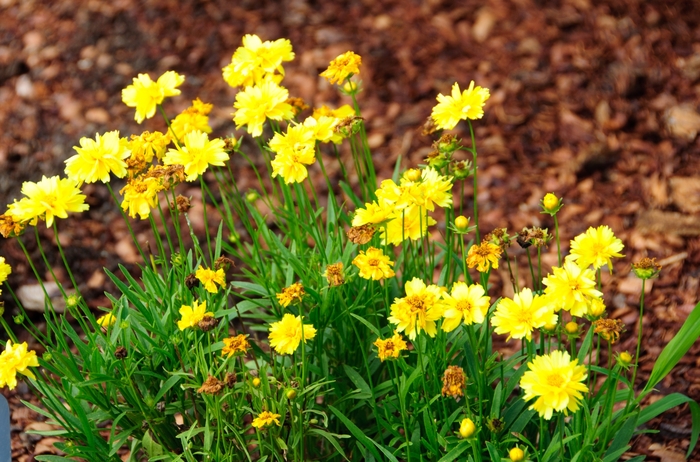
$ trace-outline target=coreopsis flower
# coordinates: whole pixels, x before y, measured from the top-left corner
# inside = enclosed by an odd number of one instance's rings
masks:
[[[151,163],[155,156],[160,161],[165,153],[166,147],[171,141],[170,136],[157,131],[151,132],[145,131],[140,135],[131,135],[129,146],[131,153],[131,157],[142,159],[146,163]]]
[[[55,176],[48,178],[43,176],[39,182],[23,182],[21,192],[27,197],[8,205],[8,214],[16,221],[36,225],[39,219],[45,219],[47,227],[51,227],[55,218],[67,218],[68,212],[81,212],[89,209],[89,205],[84,203],[86,196],[81,193],[74,180]]]
[[[258,36],[250,34],[243,37],[241,46],[234,53],[230,64],[223,68],[223,79],[231,86],[235,88],[240,86],[247,87],[260,83],[265,79],[271,79],[278,83],[284,75],[284,69],[281,62],[293,60],[295,56],[291,43],[288,39],[281,39],[263,42]]]
[[[361,57],[353,52],[351,50],[340,55],[331,61],[328,68],[319,75],[324,77],[332,84],[338,82],[342,82],[353,75],[359,74],[359,67],[361,64]]]
[[[107,328],[113,326],[116,321],[116,317],[112,313],[108,313],[96,319],[96,323],[101,327],[106,329]]]
[[[525,456],[524,452],[523,450],[516,446],[509,450],[509,459],[513,462],[520,462],[524,460]]]
[[[302,328],[302,318],[288,313],[283,316],[282,320],[271,324],[270,326],[269,335],[270,346],[274,348],[277,353],[282,354],[293,354],[302,340],[302,331],[303,329],[303,342],[313,339],[316,334],[316,330],[312,324],[303,324]]]
[[[214,270],[200,266],[196,271],[195,276],[202,284],[207,291],[211,293],[217,293],[219,289],[216,284],[222,287],[226,286],[225,273],[223,269]]]
[[[376,228],[370,224],[366,224],[364,225],[356,226],[352,226],[347,232],[347,237],[352,243],[361,245],[370,242],[376,231]]]
[[[196,326],[205,316],[213,316],[213,312],[206,312],[206,300],[200,304],[195,299],[192,306],[186,305],[182,305],[179,311],[181,318],[177,323],[179,329],[183,331],[188,328]]]
[[[213,108],[213,104],[204,103],[198,98],[192,102],[192,105],[179,114],[171,121],[169,134],[174,134],[176,139],[182,141],[186,134],[195,131],[203,132],[208,134],[212,132],[212,128],[209,125],[209,119],[208,115]]]
[[[7,213],[0,215],[0,234],[5,238],[18,236],[22,233],[26,226],[26,223],[23,223],[15,219],[8,211]]]
[[[185,166],[178,164],[168,165],[164,166],[160,165],[152,165],[143,177],[158,179],[162,183],[163,189],[170,188],[186,181]]]
[[[517,235],[516,240],[522,248],[527,248],[531,246],[535,246],[535,248],[541,248],[547,246],[553,237],[546,229],[538,227],[526,228],[525,226]]]
[[[454,283],[451,292],[443,294],[443,301],[445,308],[442,329],[446,332],[450,332],[457,328],[460,324],[469,325],[476,323],[482,323],[485,317],[489,307],[490,299],[481,285],[477,284],[468,285],[463,282],[459,281]]]
[[[128,140],[119,137],[119,131],[111,131],[102,135],[96,134],[95,139],[84,137],[79,140],[80,147],[72,147],[78,153],[65,161],[66,166],[65,171],[66,175],[77,183],[93,183],[99,181],[106,183],[110,181],[110,174],[113,173],[116,177],[121,178],[127,174],[127,164],[124,160],[131,155]]]
[[[136,108],[135,119],[140,124],[144,119],[153,117],[155,113],[157,105],[161,104],[166,97],[180,95],[180,90],[176,88],[184,82],[185,77],[173,71],[167,71],[159,77],[157,81],[153,82],[148,74],[139,74],[137,78],[133,78],[133,84],[128,86],[122,90],[122,100],[127,106]]]
[[[314,109],[312,116],[313,117],[318,119],[322,116],[327,116],[332,117],[338,119],[346,119],[344,118],[355,116],[355,109],[351,106],[346,104],[336,109],[332,109],[327,106],[323,105],[321,107]]]
[[[336,287],[342,285],[344,282],[343,270],[343,266],[344,266],[342,262],[337,262],[339,263],[329,264],[323,274],[327,281],[330,287]]]
[[[352,226],[357,227],[369,224],[379,224],[389,219],[394,211],[393,205],[387,201],[383,201],[369,203],[365,203],[365,207],[356,209],[355,213],[352,220]]]
[[[469,223],[469,218],[466,217],[462,215],[455,217],[454,223],[455,229],[461,234],[466,233],[468,229]]]
[[[250,345],[247,339],[248,335],[240,334],[235,336],[226,338],[223,339],[224,346],[222,350],[222,356],[226,356],[230,357],[237,354],[246,354],[250,346]]]
[[[438,171],[431,167],[428,167],[422,170],[419,182],[411,182],[402,180],[402,184],[407,188],[407,194],[411,199],[413,204],[423,207],[429,211],[433,211],[436,205],[442,208],[451,206],[452,202],[452,177],[440,175]]]
[[[473,421],[469,418],[464,418],[461,422],[459,432],[460,436],[465,439],[469,438],[474,435],[476,431],[476,427]]]
[[[273,423],[279,426],[280,424],[279,419],[280,415],[278,414],[267,411],[262,411],[252,422],[252,426],[258,429],[271,426]]]
[[[607,265],[612,272],[612,256],[617,258],[625,256],[618,252],[624,248],[623,242],[615,236],[613,232],[608,226],[603,225],[596,228],[591,227],[585,232],[575,237],[571,242],[570,253],[567,257],[567,260],[575,261],[580,267],[585,268],[592,265],[595,270]]]
[[[484,113],[483,108],[485,102],[490,96],[489,90],[475,85],[473,80],[467,89],[461,92],[458,83],[454,83],[452,89],[451,96],[446,96],[439,93],[437,97],[438,104],[433,108],[431,115],[438,129],[452,129],[457,125],[459,121],[469,119],[473,120],[482,118]]]
[[[342,139],[335,131],[335,127],[339,124],[339,119],[326,116],[322,116],[318,118],[308,117],[304,120],[303,124],[313,135],[314,140],[326,143],[326,142],[333,141],[339,143]]]
[[[313,130],[303,125],[290,125],[285,134],[276,133],[270,141],[269,146],[272,151],[276,153],[275,158],[270,162],[273,168],[272,177],[281,175],[286,183],[300,183],[304,181],[308,175],[306,166],[315,163],[315,140]]]
[[[476,267],[477,271],[482,272],[487,272],[491,268],[498,269],[498,262],[501,256],[502,251],[501,247],[485,240],[481,243],[472,245],[469,249],[467,257],[467,265],[470,269]]]
[[[464,395],[464,390],[466,387],[466,376],[463,369],[458,366],[448,366],[444,372],[442,381],[443,385],[441,392],[442,396],[449,396],[454,398],[457,400]]]
[[[37,378],[28,367],[39,367],[38,359],[35,351],[29,351],[27,343],[13,344],[11,340],[8,340],[4,351],[0,355],[0,387],[6,386],[11,390],[15,388],[17,384],[16,374],[19,373],[33,379]]]
[[[542,206],[543,210],[542,212],[553,216],[560,210],[562,205],[561,203],[561,199],[552,193],[547,193],[544,197],[542,201]]]
[[[294,116],[294,112],[292,106],[287,103],[288,95],[288,90],[269,80],[260,84],[246,88],[238,93],[233,107],[237,109],[233,119],[238,129],[247,124],[248,131],[252,137],[257,137],[261,136],[264,122],[269,118],[270,119],[279,121],[284,120],[291,120]]]
[[[428,216],[426,210],[417,206],[411,206],[397,211],[391,216],[395,217],[387,223],[386,228],[382,228],[381,233],[382,238],[387,242],[393,245],[398,245],[406,239],[418,240],[426,235],[428,226],[433,226],[436,222],[432,217]]]
[[[359,268],[359,276],[365,279],[380,280],[387,278],[393,277],[395,274],[392,268],[394,264],[390,259],[390,257],[384,254],[382,250],[370,246],[366,251],[360,250],[358,255],[354,258],[352,264]]]
[[[491,320],[497,334],[508,334],[508,341],[512,338],[519,339],[525,338],[531,340],[533,330],[549,324],[556,324],[557,318],[554,309],[547,298],[541,295],[534,295],[529,288],[524,288],[511,299],[506,297],[502,298],[498,304]]]
[[[656,258],[652,258],[644,257],[639,261],[632,264],[632,269],[635,275],[641,279],[645,280],[650,279],[656,276],[660,271],[662,267],[656,260]]]
[[[214,395],[219,393],[225,386],[225,382],[221,381],[213,376],[209,375],[208,377],[202,385],[197,391],[197,393],[202,394],[210,394]]]
[[[588,308],[588,314],[590,318],[594,319],[602,317],[605,314],[606,308],[603,298],[591,298]]]
[[[7,280],[8,276],[12,273],[12,269],[10,265],[6,263],[6,261],[5,257],[0,257],[0,284],[1,284]]]
[[[142,175],[131,179],[127,183],[119,192],[124,197],[120,207],[134,219],[138,213],[141,220],[147,219],[150,214],[152,208],[157,207],[158,197],[158,193],[164,189],[162,182],[155,178]]]
[[[388,319],[391,323],[397,325],[397,331],[405,333],[411,340],[415,339],[417,334],[424,330],[431,338],[437,334],[436,321],[442,317],[444,310],[441,300],[442,290],[436,285],[427,285],[417,277],[405,283],[406,296],[402,298],[396,298],[391,306],[391,315]]]
[[[305,292],[304,288],[301,283],[294,283],[289,286],[284,288],[281,293],[276,294],[277,299],[281,306],[286,308],[291,304],[297,302],[301,302]]]
[[[186,181],[195,181],[197,177],[205,172],[209,165],[224,166],[224,162],[228,160],[229,156],[224,149],[224,142],[220,139],[209,140],[208,135],[202,131],[196,130],[186,134],[182,140],[184,145],[178,145],[176,149],[169,149],[163,159],[164,165],[183,165],[187,175]]]
[[[575,263],[571,261],[565,261],[562,267],[552,267],[553,273],[544,278],[542,282],[546,286],[545,293],[547,295],[557,311],[563,309],[570,312],[572,316],[582,317],[587,314],[591,299],[596,298],[600,298],[603,294],[595,288],[595,275],[592,269],[582,269]]]
[[[594,332],[600,335],[605,340],[614,345],[619,339],[620,333],[624,331],[624,324],[620,320],[614,319],[606,319],[604,318],[593,321]]]
[[[554,411],[567,413],[567,411],[576,412],[579,408],[579,403],[584,393],[588,393],[588,387],[583,383],[587,376],[585,366],[579,365],[577,359],[571,360],[568,351],[554,351],[549,354],[535,357],[528,365],[528,369],[520,380],[520,386],[525,393],[523,398],[526,402],[536,397],[538,399],[528,408],[538,412],[540,417],[550,420]]]
[[[407,345],[402,336],[395,330],[393,336],[385,340],[379,338],[372,344],[377,347],[378,352],[378,356],[383,363],[387,359],[398,359],[401,351],[407,350]]]

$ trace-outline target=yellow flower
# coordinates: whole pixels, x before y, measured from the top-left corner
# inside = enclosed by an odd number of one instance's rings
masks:
[[[272,151],[276,153],[275,157],[271,162],[273,169],[272,176],[273,178],[279,175],[283,177],[286,183],[300,183],[304,181],[308,174],[306,166],[314,163],[315,159],[315,140],[313,130],[303,125],[293,125],[288,127],[286,134],[276,133],[270,141],[269,146]]]
[[[439,174],[433,167],[428,167],[422,170],[420,181],[416,182],[411,182],[407,176],[401,180],[401,184],[406,188],[406,192],[413,204],[423,207],[430,211],[434,210],[436,205],[443,208],[450,206],[452,203],[452,177],[446,177]]]
[[[328,81],[332,84],[343,81],[355,74],[359,74],[359,67],[361,64],[361,57],[353,52],[351,50],[340,55],[333,60],[331,62],[328,68],[319,75],[329,80]]]
[[[26,224],[19,221],[8,212],[4,214],[0,215],[0,233],[4,238],[13,237],[19,236],[25,228]]]
[[[7,280],[8,276],[12,273],[12,270],[10,265],[6,263],[6,261],[4,257],[0,257],[0,284]]]
[[[335,132],[335,127],[339,124],[339,119],[333,117],[321,116],[317,118],[311,117],[306,118],[303,124],[307,129],[313,133],[313,139],[324,143],[329,141],[338,142],[342,141],[342,137]]]
[[[582,269],[592,265],[594,269],[598,269],[606,265],[612,273],[612,256],[617,258],[625,256],[619,253],[624,247],[620,239],[616,238],[612,230],[607,226],[602,225],[597,228],[590,227],[586,232],[575,237],[571,242],[570,254],[566,260],[575,261]]]
[[[407,345],[400,334],[395,330],[393,336],[385,340],[384,340],[378,338],[374,343],[378,350],[378,356],[383,363],[387,359],[394,359],[399,358],[401,351],[407,350]]]
[[[160,160],[164,155],[166,146],[170,143],[170,136],[157,131],[154,132],[144,131],[140,136],[131,135],[129,146],[131,150],[131,157],[141,159],[146,163],[152,162],[154,156]]]
[[[447,96],[440,94],[437,97],[438,104],[433,108],[431,116],[434,121],[437,128],[450,130],[454,128],[460,120],[473,119],[471,120],[483,118],[483,106],[490,96],[489,90],[478,86],[474,87],[474,81],[471,81],[468,89],[461,92],[458,83],[453,84],[451,96]]]
[[[499,246],[484,240],[480,245],[473,244],[469,249],[467,257],[467,264],[469,268],[475,268],[480,272],[487,272],[490,267],[497,269],[502,250]]]
[[[45,219],[47,227],[51,227],[55,218],[67,218],[67,212],[81,212],[89,209],[89,205],[84,203],[86,196],[81,194],[73,179],[55,177],[48,178],[43,176],[39,182],[24,182],[21,191],[26,197],[9,205],[8,214],[17,222],[28,222],[32,225],[36,225],[37,221],[41,218]]]
[[[153,177],[141,176],[129,180],[124,188],[119,191],[123,198],[121,207],[124,211],[128,211],[129,216],[133,218],[138,214],[142,220],[148,218],[151,209],[156,207],[158,199],[158,193],[164,189],[161,181]]]
[[[280,415],[267,411],[262,411],[252,422],[252,426],[258,429],[265,427],[271,426],[273,423],[280,426],[279,419]]]
[[[553,273],[544,278],[542,282],[546,285],[545,294],[549,297],[557,312],[562,309],[570,312],[572,316],[582,317],[587,314],[591,299],[602,297],[603,293],[595,289],[595,275],[593,269],[582,269],[572,261],[565,261],[563,267],[555,267],[551,269]]]
[[[357,227],[369,224],[378,224],[383,222],[390,218],[390,216],[394,211],[393,205],[385,201],[378,202],[365,203],[365,208],[360,208],[356,209],[352,222],[352,227]]]
[[[285,120],[291,120],[294,116],[294,112],[292,106],[286,102],[289,96],[287,89],[270,80],[266,80],[263,84],[248,87],[238,93],[234,105],[236,111],[233,118],[237,128],[247,125],[249,134],[254,137],[259,137],[262,133],[263,125],[267,118],[278,121]]]
[[[26,342],[12,345],[12,341],[8,340],[4,351],[0,355],[0,387],[8,386],[10,390],[14,389],[17,384],[16,374],[20,373],[35,380],[35,374],[27,367],[38,367],[39,365],[35,351],[27,351],[28,346]]]
[[[96,319],[96,323],[100,326],[104,328],[107,328],[112,326],[116,322],[116,318],[112,313],[108,313]]]
[[[508,334],[508,339],[513,338],[519,339],[526,338],[531,341],[533,330],[557,322],[557,316],[549,301],[544,296],[534,295],[529,288],[524,288],[512,298],[502,298],[498,304],[491,320],[497,334]]]
[[[442,381],[443,381],[443,386],[441,392],[442,396],[449,396],[459,400],[460,397],[464,395],[464,390],[466,387],[466,376],[463,369],[458,366],[448,366],[444,373]]]
[[[212,132],[212,129],[209,125],[209,120],[208,115],[211,111],[214,105],[205,103],[198,98],[193,101],[192,105],[179,114],[171,121],[170,128],[170,133],[175,135],[176,139],[182,141],[186,134],[195,131],[200,131],[208,134]]]
[[[446,332],[454,331],[462,322],[466,325],[483,322],[489,307],[490,299],[486,294],[482,286],[478,284],[473,284],[469,286],[463,282],[455,282],[453,286],[450,294],[443,294],[443,300],[445,307],[444,320],[442,324],[442,329]]]
[[[560,208],[560,200],[557,196],[552,193],[547,193],[544,197],[542,201],[542,206],[544,210],[544,213],[552,214],[556,214]]]
[[[224,166],[224,162],[228,160],[229,156],[224,149],[224,141],[220,139],[209,140],[206,133],[199,131],[193,131],[185,135],[183,141],[185,145],[178,145],[176,149],[169,149],[163,160],[164,165],[183,165],[187,176],[187,181],[194,181],[197,177],[205,172],[209,165]]]
[[[243,334],[239,334],[239,335],[223,339],[224,347],[222,350],[222,355],[230,357],[238,353],[245,354],[250,347],[250,345],[247,339],[248,335]]]
[[[287,39],[278,39],[273,42],[269,41],[262,42],[257,35],[245,35],[242,40],[242,46],[238,48],[232,57],[231,63],[223,68],[223,78],[232,87],[242,86],[247,87],[260,83],[265,79],[271,78],[278,83],[284,75],[284,70],[282,66],[282,61],[290,61],[294,59],[295,55],[292,50],[291,42]],[[281,75],[274,75],[277,70]]]
[[[122,100],[127,106],[136,108],[135,119],[140,124],[144,119],[153,117],[156,110],[156,106],[162,103],[165,97],[175,96],[180,94],[180,90],[176,89],[184,82],[185,77],[173,71],[168,71],[159,77],[157,81],[153,82],[148,74],[139,74],[137,78],[133,78],[133,84],[128,86],[122,90]]]
[[[405,283],[406,296],[402,298],[397,298],[391,306],[391,315],[388,320],[397,326],[397,332],[404,332],[412,341],[423,329],[431,338],[437,334],[436,321],[443,316],[443,306],[440,300],[442,293],[442,289],[435,285],[426,286],[424,282],[416,277]]]
[[[522,462],[525,456],[523,450],[516,446],[512,448],[509,452],[509,459],[513,462]]]
[[[391,267],[394,265],[389,256],[384,255],[383,250],[372,247],[369,247],[366,252],[361,250],[352,263],[359,268],[359,276],[366,279],[379,280],[392,277],[396,274]]]
[[[99,181],[106,183],[110,181],[110,172],[120,179],[127,174],[127,165],[124,159],[128,158],[130,154],[127,140],[120,138],[118,131],[110,131],[101,136],[96,134],[95,140],[84,137],[80,139],[80,147],[73,148],[78,154],[71,157],[65,161],[66,165],[65,172],[68,177],[74,180],[79,184],[83,182],[92,183]]]
[[[283,316],[282,320],[271,324],[269,334],[270,346],[274,348],[277,353],[282,354],[293,354],[302,340],[302,318],[288,313]],[[314,338],[316,334],[316,329],[310,324],[303,324],[303,337],[304,343]]]
[[[289,286],[283,289],[281,293],[276,294],[276,296],[280,305],[286,308],[287,307],[294,302],[301,302],[304,295],[305,295],[305,291],[301,283],[294,283]]]
[[[217,293],[218,289],[217,284],[223,288],[226,284],[224,268],[221,268],[215,271],[211,269],[200,266],[196,271],[195,276],[203,285],[206,290],[211,293]]]
[[[461,437],[465,439],[473,436],[476,431],[476,427],[473,421],[469,418],[464,418],[461,422],[459,432]]]
[[[213,316],[213,312],[206,312],[206,300],[200,304],[195,300],[192,306],[182,305],[179,311],[181,316],[181,320],[177,322],[178,327],[182,332],[187,328],[196,326],[205,316]]]
[[[411,206],[404,209],[398,210],[392,215],[393,219],[387,223],[386,229],[382,228],[381,236],[387,242],[393,245],[398,245],[406,239],[418,240],[425,236],[428,227],[436,223],[434,219],[428,216],[424,208],[415,206]]]
[[[520,380],[520,386],[525,392],[523,398],[526,402],[536,397],[537,399],[529,408],[538,412],[540,417],[550,420],[554,411],[567,413],[567,411],[577,412],[583,393],[588,393],[588,387],[582,382],[587,378],[585,366],[578,365],[578,360],[571,361],[568,351],[554,351],[549,354],[535,357],[533,361],[528,363],[528,369]]]

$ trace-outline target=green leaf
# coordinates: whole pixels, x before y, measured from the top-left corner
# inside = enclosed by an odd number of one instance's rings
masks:
[[[381,335],[379,331],[376,326],[373,325],[368,321],[362,317],[353,313],[350,313],[351,316],[355,318],[367,327],[379,338],[381,338]]]
[[[329,408],[348,429],[369,452],[373,455],[376,460],[386,460],[379,455],[378,449],[384,454],[385,458],[393,462],[398,462],[395,456],[382,446],[368,437],[351,421],[340,411],[331,405],[329,405]]]
[[[605,454],[603,461],[606,462],[610,462],[617,461],[620,455],[626,451],[629,447],[628,443],[632,437],[638,424],[637,414],[629,416],[616,434]]]
[[[690,401],[689,406],[691,411],[692,421],[692,429],[689,447],[685,458],[689,458],[695,447],[697,443],[698,439],[700,435],[700,405],[694,401]]]
[[[358,372],[351,367],[347,365],[342,365],[348,377],[353,383],[361,392],[363,395],[367,395],[368,398],[372,396],[370,387]]]
[[[318,429],[313,428],[308,430],[307,430],[306,434],[316,434],[325,438],[336,449],[337,453],[341,455],[345,460],[349,460],[345,455],[344,451],[340,445],[336,437],[332,434],[328,432]],[[340,436],[345,436],[344,434]]]
[[[459,456],[470,447],[471,443],[467,440],[463,440],[455,447],[447,453],[441,458],[440,458],[438,462],[451,462],[455,460]]]
[[[38,461],[49,462],[74,462],[74,460],[72,459],[67,458],[53,455],[39,455],[34,458],[34,460]]]
[[[664,412],[672,408],[683,404],[687,402],[694,402],[692,399],[680,393],[672,393],[672,394],[665,396],[657,401],[641,410],[638,417],[637,426],[643,425],[650,420]]]
[[[157,403],[164,396],[167,391],[175,385],[178,381],[182,379],[182,375],[174,375],[168,379],[162,386],[160,390],[154,399]]]
[[[151,457],[163,455],[163,450],[162,446],[155,442],[151,436],[150,431],[146,431],[142,440],[142,444],[144,449],[147,453],[149,457]]]

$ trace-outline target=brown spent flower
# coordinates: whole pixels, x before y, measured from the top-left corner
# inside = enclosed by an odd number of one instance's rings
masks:
[[[620,320],[607,318],[602,318],[592,322],[594,329],[594,333],[596,333],[611,344],[615,344],[619,339],[621,332],[624,332],[624,324]]]
[[[224,256],[220,256],[215,262],[214,267],[216,270],[224,268],[224,271],[228,271],[232,266],[235,267],[235,264],[233,260]]]
[[[359,226],[355,227],[351,227],[347,232],[347,236],[350,241],[355,244],[365,244],[369,242],[372,238],[376,231],[376,228],[370,224],[366,224]]]
[[[191,203],[190,199],[179,194],[176,198],[176,203],[178,211],[182,213],[187,213],[191,208]]]
[[[632,268],[635,275],[641,279],[648,279],[652,278],[657,275],[662,268],[662,266],[657,262],[655,258],[644,257],[639,261],[632,264]]]
[[[436,125],[435,122],[431,116],[428,116],[422,128],[421,134],[424,136],[429,136],[433,134],[438,130]]]
[[[117,359],[123,359],[127,357],[128,353],[125,347],[119,345],[116,349],[114,354]]]
[[[203,332],[207,332],[212,330],[217,327],[220,322],[220,318],[215,318],[212,316],[204,316],[200,322],[199,320],[198,326]]]
[[[329,264],[326,268],[324,274],[323,274],[326,278],[330,287],[335,287],[344,284],[343,265],[342,261],[337,263]]]
[[[19,236],[23,231],[26,227],[26,223],[21,223],[14,220],[13,217],[7,214],[2,214],[0,217],[0,233],[4,238],[13,237]]]
[[[344,137],[348,137],[355,134],[359,132],[361,124],[363,118],[359,116],[348,116],[340,121],[334,128],[334,132],[338,133]]]
[[[516,239],[519,245],[523,248],[527,248],[533,244],[536,248],[545,247],[551,241],[552,235],[548,233],[547,229],[536,227],[531,228],[525,228],[520,232],[518,234]]]
[[[195,273],[191,273],[186,276],[185,281],[185,285],[187,288],[191,290],[198,285],[200,281],[196,277]]]
[[[213,376],[209,376],[203,384],[197,391],[197,393],[202,394],[211,394],[213,395],[219,393],[224,387],[226,385],[225,382],[219,380]]]
[[[151,167],[145,176],[148,177],[158,178],[162,179],[162,183],[165,189],[184,182],[186,178],[186,175],[184,171],[184,166],[175,164],[175,165],[162,166],[160,165]]]
[[[305,110],[309,109],[311,107],[306,104],[302,98],[296,97],[291,97],[287,99],[286,103],[292,106],[293,111],[295,116],[296,116]]]
[[[224,381],[226,385],[226,387],[230,388],[234,387],[237,380],[236,374],[232,372],[227,372]]]
[[[503,250],[505,250],[509,247],[511,243],[511,239],[507,232],[507,228],[495,228],[492,232],[487,234],[484,238],[485,241],[488,241],[498,246]]]
[[[458,366],[449,366],[444,372],[443,379],[442,396],[450,396],[459,401],[460,397],[464,396],[464,390],[466,387],[466,376],[463,369]]]

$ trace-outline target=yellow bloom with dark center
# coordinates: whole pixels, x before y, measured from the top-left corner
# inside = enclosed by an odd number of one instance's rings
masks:
[[[437,334],[436,321],[442,317],[444,310],[441,300],[442,294],[442,289],[435,285],[427,285],[417,277],[405,283],[406,296],[402,298],[397,298],[391,306],[391,314],[388,319],[392,324],[397,325],[397,332],[404,332],[412,341],[423,330],[432,338]]]
[[[552,273],[544,278],[542,282],[546,286],[545,293],[547,295],[557,311],[563,309],[570,312],[572,316],[582,317],[587,315],[591,299],[602,297],[603,293],[595,289],[595,275],[592,269],[582,269],[575,263],[571,261],[565,261],[563,267],[552,267]]]
[[[104,328],[107,328],[112,326],[116,322],[116,318],[112,313],[108,313],[98,318],[97,317],[96,323],[100,326]]]
[[[598,269],[606,265],[612,273],[612,257],[619,258],[625,256],[619,253],[624,247],[623,243],[616,237],[611,229],[607,226],[602,225],[596,228],[591,227],[585,232],[575,237],[571,242],[570,254],[566,260],[575,261],[581,269],[592,265],[594,269]]]
[[[225,273],[223,268],[216,270],[200,266],[196,271],[195,276],[202,284],[207,291],[211,293],[217,293],[219,289],[216,284],[222,287],[226,286]]]
[[[541,295],[534,295],[529,288],[524,288],[511,299],[506,297],[501,299],[498,304],[491,320],[497,334],[508,334],[508,341],[512,338],[519,339],[525,338],[531,340],[533,330],[557,322],[557,316],[549,300]]]
[[[351,50],[340,55],[331,61],[328,68],[319,75],[324,77],[332,84],[338,82],[342,82],[351,76],[359,73],[359,67],[361,64],[361,57],[353,52]]]
[[[410,206],[404,209],[397,210],[391,215],[392,219],[387,223],[386,228],[381,228],[381,236],[387,242],[393,245],[398,245],[406,239],[416,240],[420,239],[427,234],[427,228],[437,223],[433,218],[427,215],[426,209],[416,206]]]
[[[235,102],[233,106],[237,109],[233,119],[238,129],[247,124],[248,131],[252,137],[259,137],[262,133],[263,125],[268,118],[276,121],[291,120],[294,116],[293,107],[286,102],[289,96],[288,90],[269,80],[267,80],[261,84],[249,87],[237,93]]]
[[[35,225],[39,219],[45,219],[47,227],[51,227],[55,218],[67,218],[68,212],[81,212],[89,209],[89,205],[84,203],[86,196],[81,193],[74,180],[56,176],[48,178],[43,176],[39,182],[24,182],[21,191],[26,197],[8,206],[8,213],[15,221]]]
[[[124,196],[120,207],[134,219],[138,213],[141,220],[147,219],[150,214],[151,209],[156,207],[158,202],[158,193],[164,189],[162,182],[157,178],[145,176],[140,176],[129,180],[124,188],[119,191]]]
[[[458,366],[448,366],[443,375],[443,386],[441,392],[443,396],[447,396],[455,398],[457,400],[464,395],[464,390],[466,387],[466,376],[463,369]]]
[[[230,64],[223,68],[223,79],[231,86],[235,88],[239,86],[248,87],[260,83],[266,79],[271,79],[279,83],[284,75],[284,69],[281,62],[293,60],[295,56],[291,43],[288,39],[281,39],[263,42],[257,35],[248,34],[243,37],[241,46],[234,53]]]
[[[198,130],[186,134],[182,140],[184,145],[178,145],[176,149],[169,149],[163,160],[164,165],[183,165],[187,176],[187,181],[195,181],[197,177],[205,172],[209,165],[224,166],[224,162],[229,159],[229,155],[224,149],[224,141],[217,138],[209,141],[207,134]]]
[[[92,183],[99,181],[106,183],[110,181],[110,173],[113,173],[116,177],[121,178],[127,174],[127,165],[125,161],[131,154],[127,140],[119,137],[119,131],[111,131],[102,135],[96,134],[95,140],[85,137],[79,139],[80,147],[72,147],[78,153],[65,161],[66,165],[65,174],[79,184],[83,182]]]
[[[391,261],[389,256],[385,255],[381,249],[370,247],[366,251],[360,250],[359,255],[355,257],[352,263],[359,269],[359,276],[365,279],[380,280],[387,278],[393,277],[395,274],[392,267],[395,263]]]
[[[268,411],[262,411],[252,422],[252,426],[258,429],[271,426],[273,423],[279,426],[280,424],[279,420],[280,414],[273,413]]]
[[[179,114],[171,121],[169,134],[174,134],[177,140],[182,141],[186,134],[195,131],[200,131],[208,134],[212,132],[212,129],[209,125],[209,119],[208,115],[213,108],[212,104],[204,103],[198,98],[193,101],[192,105]]]
[[[166,97],[180,95],[180,90],[176,88],[184,82],[185,77],[173,71],[167,71],[159,77],[154,83],[148,74],[139,74],[137,78],[133,78],[133,83],[122,90],[122,100],[127,106],[136,108],[135,119],[140,124],[144,119],[153,117],[155,113],[157,105],[161,104]]]
[[[459,281],[454,283],[451,292],[443,294],[443,301],[445,308],[442,329],[446,332],[450,332],[457,328],[460,324],[469,325],[476,323],[483,323],[490,304],[490,299],[481,285],[477,284],[468,285]]]
[[[224,347],[221,352],[223,356],[227,356],[230,357],[236,354],[246,354],[250,346],[250,345],[247,339],[248,335],[240,334],[235,336],[226,338],[223,339]]]
[[[372,344],[377,347],[378,352],[378,356],[383,363],[387,359],[398,359],[401,351],[407,350],[407,345],[402,336],[396,331],[395,331],[392,337],[385,340],[379,338]]]
[[[205,316],[213,316],[213,312],[206,312],[206,300],[200,304],[195,300],[192,306],[186,305],[182,305],[179,311],[181,318],[177,323],[179,329],[183,331],[188,328],[196,326]]]
[[[469,88],[461,92],[458,83],[454,83],[452,89],[451,96],[446,96],[439,93],[437,97],[438,104],[432,110],[431,116],[434,121],[437,128],[451,130],[457,125],[459,121],[469,119],[473,120],[482,118],[484,113],[483,108],[485,101],[489,99],[490,93],[488,89],[473,85],[475,81],[471,81]]]
[[[291,304],[295,302],[301,302],[305,292],[304,288],[301,283],[294,283],[289,286],[283,289],[281,293],[276,294],[277,299],[281,306],[286,308]]]
[[[538,412],[540,417],[550,421],[554,411],[568,413],[568,411],[575,412],[579,409],[579,405],[584,393],[588,393],[588,387],[583,383],[587,376],[585,366],[578,365],[578,360],[571,360],[568,351],[554,351],[549,354],[535,357],[528,365],[528,369],[520,380],[520,386],[525,393],[523,398],[526,402],[536,397],[538,399],[528,408]]]
[[[1,284],[6,281],[8,277],[12,272],[11,266],[10,265],[6,263],[6,259],[4,257],[0,257],[0,284]]]
[[[306,166],[314,163],[316,158],[314,131],[303,125],[293,125],[288,127],[286,134],[276,133],[270,141],[269,146],[272,151],[276,153],[275,158],[270,162],[273,169],[272,178],[281,175],[286,183],[300,183],[304,181],[308,175]]]
[[[166,147],[171,141],[170,136],[157,131],[153,132],[145,131],[140,136],[132,135],[129,144],[131,152],[131,157],[141,159],[146,163],[151,163],[155,156],[159,161],[164,156]]]
[[[502,250],[499,246],[487,241],[484,241],[480,244],[474,244],[469,249],[467,257],[467,265],[470,269],[476,267],[477,271],[482,272],[486,272],[491,268],[497,269],[499,260],[501,256]]]
[[[302,340],[302,331],[303,329],[303,343],[314,338],[316,334],[316,329],[310,324],[304,324],[302,329],[302,321],[301,317],[286,313],[281,320],[270,325],[269,336],[270,346],[274,348],[277,353],[282,354],[293,354],[298,347]]]
[[[11,390],[15,388],[17,384],[16,374],[19,373],[33,379],[37,378],[28,367],[39,367],[38,359],[35,351],[28,351],[28,346],[26,342],[13,345],[12,341],[8,340],[4,351],[0,355],[0,387],[6,386]]]

